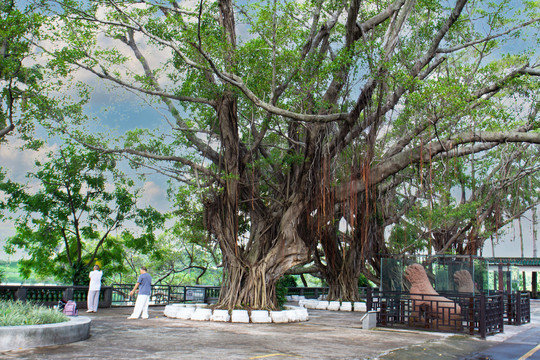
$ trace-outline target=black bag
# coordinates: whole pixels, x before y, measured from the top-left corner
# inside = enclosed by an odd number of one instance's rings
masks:
[[[67,302],[66,302],[63,300],[59,300],[57,307],[58,311],[63,312],[64,309]]]

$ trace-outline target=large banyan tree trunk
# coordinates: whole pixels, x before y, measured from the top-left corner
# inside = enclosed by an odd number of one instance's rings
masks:
[[[242,147],[239,137],[237,99],[233,91],[225,89],[215,108],[219,124],[222,156],[220,170],[224,175],[215,192],[207,200],[205,204],[206,219],[208,229],[216,238],[220,246],[223,259],[223,281],[218,306],[222,308],[249,307],[253,309],[276,309],[277,305],[275,287],[276,282],[290,267],[307,261],[308,251],[297,231],[298,219],[304,207],[304,195],[297,196],[292,193],[281,205],[271,209],[261,203],[257,195],[259,186],[253,166],[251,176],[245,165],[254,160],[249,151]],[[230,72],[234,73],[234,51],[236,42],[233,6],[231,0],[219,0],[220,21],[226,38],[230,46],[225,50],[226,66]],[[239,239],[239,218],[246,213],[249,220],[249,241],[245,242]],[[258,199],[248,206],[246,199]]]
[[[218,308],[231,309],[242,307],[248,307],[252,309],[277,309],[277,302],[275,286],[277,281],[284,275],[287,270],[298,264],[306,262],[308,252],[306,246],[298,235],[294,219],[298,217],[302,207],[301,203],[293,203],[282,216],[272,219],[252,218],[251,228],[257,233],[251,237],[249,246],[244,247],[226,240],[225,236],[234,232],[232,222],[223,222],[222,208],[216,203],[207,205],[207,219],[209,227],[214,235],[218,238],[223,255],[223,281],[219,300],[217,304]],[[263,227],[267,231],[259,232],[255,230]],[[254,224],[253,220],[259,222]]]
[[[334,301],[359,301],[358,280],[360,273],[353,269],[342,268],[338,275],[336,276],[327,277],[327,281],[329,288],[327,298],[327,300]]]
[[[218,307],[229,309],[240,307],[248,307],[254,309],[277,309],[275,286],[277,280],[291,267],[306,261],[307,250],[296,229],[297,219],[303,208],[303,201],[301,196],[291,199],[289,208],[270,217],[267,209],[256,202],[250,209],[250,238],[248,244],[240,244],[238,239],[240,210],[239,199],[246,197],[246,192],[252,191],[251,187],[255,186],[254,179],[250,180],[240,160],[243,154],[239,144],[236,100],[232,94],[225,93],[217,108],[223,147],[223,167],[225,183],[222,191],[216,191],[213,198],[209,198],[205,204],[207,225],[209,230],[217,239],[221,249],[223,258],[223,280]]]
[[[315,262],[323,275],[329,287],[327,300],[338,301],[359,301],[358,282],[360,275],[365,269],[366,262],[380,247],[381,242],[384,243],[382,214],[378,208],[378,197],[376,187],[371,187],[361,194],[351,191],[346,194],[336,195],[330,183],[333,179],[330,175],[330,166],[323,162],[319,184],[319,190],[310,197],[311,207],[315,209],[309,225],[313,237],[319,239],[323,251],[314,251]],[[363,176],[365,180],[368,176],[367,172],[360,174],[352,172],[353,176]]]

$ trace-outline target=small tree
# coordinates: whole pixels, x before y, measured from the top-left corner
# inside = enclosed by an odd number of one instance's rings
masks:
[[[24,249],[30,257],[19,261],[21,274],[27,279],[32,271],[41,276],[52,276],[61,281],[76,284],[84,284],[88,282],[87,272],[98,258],[110,271],[122,271],[123,248],[117,238],[124,238],[123,245],[147,253],[155,241],[154,231],[163,225],[164,216],[152,208],[141,209],[135,205],[140,191],[135,189],[133,181],[127,179],[115,169],[116,162],[114,157],[78,148],[72,145],[66,145],[56,154],[49,154],[50,160],[44,163],[36,162],[39,171],[27,175],[31,179],[36,180],[38,184],[30,183],[25,186],[8,181],[0,181],[0,188],[8,197],[2,208],[9,210],[15,217],[16,235],[7,240],[6,251],[11,254],[17,248]],[[122,236],[113,238],[112,233],[122,229]],[[114,180],[114,184],[109,184],[108,180]],[[139,233],[134,232],[135,228],[140,229]]]

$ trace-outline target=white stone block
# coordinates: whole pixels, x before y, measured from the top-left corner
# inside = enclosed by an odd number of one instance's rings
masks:
[[[249,323],[249,315],[247,310],[233,310],[231,316],[231,321],[234,323]]]
[[[362,322],[362,328],[366,330],[376,327],[377,323],[377,312],[373,311],[370,311],[365,314],[361,320]]]
[[[299,300],[299,296],[297,295],[293,295],[291,297],[293,302],[294,301],[298,301]]]
[[[341,305],[339,310],[342,311],[352,311],[352,303],[350,302],[343,302]]]
[[[362,302],[354,302],[354,311],[357,312],[367,312],[366,303]]]
[[[298,301],[301,301],[306,299],[305,296],[301,295],[298,296]]]
[[[340,307],[340,302],[338,301],[331,301],[328,303],[327,310],[335,311],[339,311]]]
[[[295,309],[290,309],[288,310],[283,310],[283,314],[284,312],[288,319],[288,322],[295,322],[299,321],[297,316],[296,311]]]
[[[318,303],[318,300],[314,300],[310,299],[312,300],[306,300],[304,304],[304,307],[308,309],[315,309]]]
[[[178,307],[175,307],[171,305],[166,305],[164,311],[164,316],[174,318],[176,317],[176,312],[177,314]]]
[[[252,310],[250,318],[252,323],[271,323],[272,321],[268,311],[266,310]]]
[[[305,307],[305,304],[308,302],[304,299],[300,300],[299,301],[299,306],[301,307]]]
[[[301,321],[308,321],[309,319],[308,310],[305,308],[298,308],[297,310],[296,308],[298,320]]]
[[[212,315],[212,310],[207,308],[196,308],[192,315],[191,316],[191,320],[202,321],[209,321]]]
[[[328,308],[329,302],[330,301],[319,301],[316,306],[315,309],[322,310],[326,310]]]
[[[288,301],[288,302],[292,301],[292,296],[290,295],[286,295],[286,301]]]
[[[196,304],[194,303],[188,303],[184,304],[185,306],[186,307],[191,307],[195,308],[196,306]]]
[[[326,295],[320,295],[317,300],[321,301],[322,300],[326,300]]]
[[[230,318],[231,318],[228,310],[220,309],[215,309],[211,317],[211,321],[222,322],[229,322]]]
[[[299,306],[284,305],[284,310],[289,311],[294,311],[295,313],[294,315],[287,313],[290,322],[291,321],[307,321],[309,317],[307,309]]]
[[[195,311],[195,308],[193,307],[181,307],[177,309],[176,315],[175,317],[179,319],[187,320],[191,319],[192,316]]]
[[[270,315],[274,323],[287,323],[289,322],[288,317],[284,312],[285,311],[270,311]]]
[[[208,308],[208,304],[204,303],[196,303],[195,306],[197,308]]]

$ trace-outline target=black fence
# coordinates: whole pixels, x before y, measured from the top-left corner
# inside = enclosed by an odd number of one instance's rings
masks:
[[[79,308],[85,309],[87,305],[88,286],[48,286],[30,285],[26,286],[0,286],[0,300],[22,301],[23,302],[30,301],[40,305],[51,306],[57,305],[60,300],[75,300]],[[102,286],[100,295],[99,307],[104,308],[111,306],[112,287],[108,286]]]
[[[288,288],[287,289],[287,295],[290,296],[296,295],[300,296],[304,296],[306,298],[313,298],[315,299],[322,295],[324,295],[328,294],[328,288],[324,287],[290,287]]]
[[[49,306],[57,305],[60,299],[76,301],[79,308],[86,309],[88,286],[59,286],[37,285],[23,285],[21,286],[0,286],[0,299],[7,300],[31,301]],[[219,286],[184,286],[162,285],[153,285],[150,300],[150,305],[165,305],[173,303],[204,303],[216,303],[221,292]],[[114,284],[110,286],[102,286],[100,294],[99,307],[122,306],[133,306],[137,297],[129,295],[135,284]],[[307,298],[317,298],[322,295],[328,295],[328,287],[292,287],[288,289],[287,295],[298,295]],[[358,290],[361,298],[367,298],[367,288],[363,287]]]
[[[503,294],[504,304],[504,317],[508,324],[513,325],[521,325],[526,323],[530,323],[531,319],[530,314],[530,302],[531,294],[528,292],[516,292]]]
[[[410,328],[459,333],[463,333],[471,335],[479,335],[483,338],[496,333],[503,332],[504,324],[504,303],[502,295],[487,296],[483,294],[475,295],[448,294],[444,296],[436,295],[412,294],[401,292],[374,292],[368,291],[367,306],[368,311],[373,310],[377,311],[377,325],[384,327],[393,327]]]
[[[188,303],[192,302],[203,303],[212,303],[216,302],[219,296],[220,287],[212,286],[184,286],[162,285],[152,285],[152,293],[149,301],[150,305],[164,305],[174,303]],[[112,306],[128,306],[135,304],[135,296],[130,297],[129,293],[134,286],[133,284],[112,284]]]

